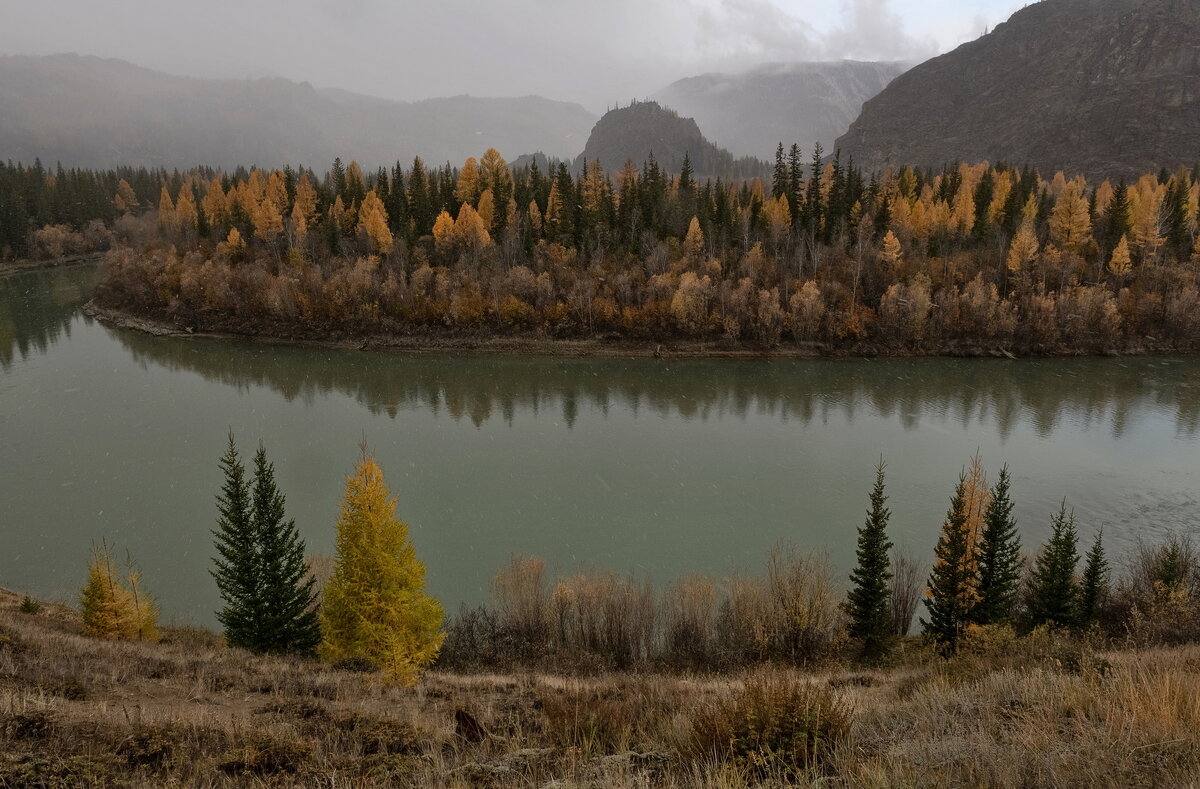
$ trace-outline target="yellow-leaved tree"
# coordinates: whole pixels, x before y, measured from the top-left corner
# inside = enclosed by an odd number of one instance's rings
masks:
[[[894,270],[900,263],[903,255],[901,243],[892,230],[889,229],[883,240],[881,252],[881,258],[890,267]]]
[[[321,616],[323,639],[318,655],[327,661],[366,659],[379,666],[391,680],[404,685],[414,685],[419,673],[436,659],[442,640],[443,609],[439,602],[425,593],[425,567],[417,558],[405,523],[395,517],[396,500],[389,495],[380,467],[364,446],[354,475],[348,478],[337,524],[335,568],[325,588]]]
[[[84,634],[102,638],[153,641],[158,641],[157,621],[157,607],[141,586],[139,573],[131,569],[124,581],[117,576],[108,545],[103,543],[92,548],[87,581],[81,591],[80,600]]]
[[[1022,271],[1036,258],[1040,247],[1037,235],[1032,220],[1026,219],[1021,224],[1011,243],[1007,259],[1007,268],[1013,273],[1018,273]]]
[[[366,195],[359,210],[358,231],[367,237],[369,244],[370,251],[386,255],[392,251],[394,240],[388,225],[388,219],[385,206],[374,190],[370,190]]]
[[[1132,269],[1131,262],[1131,253],[1127,236],[1123,235],[1118,245],[1113,251],[1108,267],[1110,272],[1117,277],[1122,278],[1128,275]]]
[[[697,217],[693,216],[690,222],[689,227],[684,240],[683,249],[684,256],[689,263],[697,263],[699,260],[704,250],[705,238]]]

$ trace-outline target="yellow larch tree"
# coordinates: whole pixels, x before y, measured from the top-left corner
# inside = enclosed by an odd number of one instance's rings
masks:
[[[137,208],[139,204],[136,194],[128,182],[123,178],[119,181],[116,193],[114,197],[114,205],[117,211],[122,214],[132,211]]]
[[[889,229],[882,242],[882,247],[880,255],[882,260],[893,270],[898,266],[902,259],[903,253],[901,243],[893,231]]]
[[[466,249],[477,252],[491,243],[490,235],[479,213],[468,203],[464,203],[461,207],[454,228],[454,234],[456,241]]]
[[[161,187],[158,209],[158,222],[160,231],[167,235],[173,234],[177,226],[175,218],[175,208],[174,203],[165,184]]]
[[[281,171],[273,171],[268,179],[265,191],[265,199],[271,203],[281,216],[288,212],[289,204],[289,200],[286,186]]]
[[[542,226],[543,222],[541,212],[536,201],[531,201],[527,210],[531,227],[536,235],[541,235],[543,228]]]
[[[264,195],[254,203],[251,218],[255,237],[267,242],[274,242],[283,231],[283,217],[280,210],[273,201]]]
[[[479,167],[481,182],[480,190],[491,189],[497,198],[506,197],[511,194],[512,176],[506,161],[495,148],[489,148],[480,161]]]
[[[491,233],[496,227],[496,210],[494,192],[489,188],[483,190],[479,198],[477,212],[485,228]]]
[[[1132,261],[1130,249],[1128,241],[1128,237],[1123,235],[1113,252],[1108,265],[1109,271],[1118,278],[1122,278],[1128,275],[1132,269]]]
[[[211,227],[223,226],[227,224],[230,216],[228,202],[224,191],[218,178],[213,178],[209,184],[201,203],[205,217]]]
[[[768,199],[764,202],[762,213],[767,223],[768,230],[773,242],[777,244],[791,231],[791,212],[789,203],[785,195],[781,195],[776,199]]]
[[[698,263],[704,250],[705,238],[697,217],[693,216],[689,223],[689,227],[684,240],[683,249],[683,253],[686,260],[691,263]]]
[[[1051,236],[1057,246],[1066,252],[1077,253],[1084,243],[1090,238],[1092,227],[1088,201],[1083,192],[1083,184],[1079,179],[1067,183],[1059,195],[1052,213],[1050,221]]]
[[[181,188],[179,193],[175,211],[175,224],[187,237],[192,237],[196,233],[198,218],[197,208],[190,185],[185,183]]]
[[[562,200],[558,188],[556,180],[551,186],[543,219],[544,226],[543,230],[548,237],[553,238],[553,234],[556,233],[561,223],[563,208]]]
[[[437,251],[445,253],[451,250],[455,242],[455,221],[448,211],[442,210],[436,219],[432,229],[432,233]]]
[[[1131,228],[1133,246],[1137,248],[1141,260],[1145,261],[1153,258],[1165,242],[1163,230],[1162,208],[1165,196],[1165,187],[1160,186],[1154,176],[1140,179],[1135,189],[1131,190]]]
[[[393,247],[393,237],[388,225],[388,219],[385,206],[375,191],[371,190],[366,195],[359,210],[357,231],[367,236],[370,251],[385,255],[389,255]]]
[[[403,685],[414,685],[421,671],[435,661],[443,639],[443,606],[425,592],[425,567],[417,557],[406,524],[396,517],[396,499],[391,497],[378,464],[364,447],[353,476],[348,477],[337,523],[335,568],[324,590],[321,617],[323,640],[318,653],[323,660],[367,659],[379,666],[390,680]]]
[[[1026,219],[1021,224],[1011,243],[1007,258],[1007,266],[1010,272],[1018,273],[1024,270],[1035,258],[1039,250],[1039,242],[1034,227],[1033,221]]]
[[[304,173],[297,182],[293,207],[293,217],[297,209],[303,217],[306,224],[311,224],[317,210],[317,194],[309,179],[308,174]]]
[[[108,545],[103,543],[92,548],[87,580],[79,595],[84,634],[102,638],[150,641],[157,641],[157,607],[141,586],[140,575],[132,569],[124,581],[118,577]]]
[[[481,194],[480,173],[477,161],[474,157],[470,157],[464,163],[460,171],[455,190],[455,198],[461,204],[465,203],[475,205]]]

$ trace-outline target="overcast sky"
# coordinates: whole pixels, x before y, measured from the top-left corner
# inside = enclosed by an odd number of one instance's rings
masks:
[[[579,102],[597,112],[614,103],[649,96],[673,80],[705,71],[740,70],[765,62],[841,59],[922,60],[975,38],[1027,3],[1021,0],[577,0],[107,0],[0,0],[0,54],[44,54],[67,51],[121,58],[157,69],[193,76],[279,76],[391,98],[412,99],[468,93],[483,96],[540,95]]]

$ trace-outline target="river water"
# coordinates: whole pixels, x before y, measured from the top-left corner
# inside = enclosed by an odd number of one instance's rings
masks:
[[[1031,547],[1046,536],[1051,513],[1064,498],[1077,512],[1085,543],[1101,527],[1116,556],[1137,541],[1200,528],[1200,358],[1126,358],[1051,360],[676,360],[414,356],[188,338],[161,338],[107,327],[79,313],[96,279],[94,265],[0,276],[0,586],[72,601],[85,577],[89,546],[102,538],[135,560],[169,620],[212,625],[217,596],[209,572],[220,456],[231,428],[247,455],[264,440],[295,520],[313,553],[331,553],[338,502],[363,436],[374,449],[429,573],[429,589],[451,609],[483,599],[490,578],[512,553],[540,554],[555,571],[599,566],[666,581],[684,574],[755,570],[771,547],[785,540],[848,569],[877,459],[887,460],[893,537],[901,547],[929,560],[956,476],[978,450],[992,473],[1009,463],[1022,533]]]

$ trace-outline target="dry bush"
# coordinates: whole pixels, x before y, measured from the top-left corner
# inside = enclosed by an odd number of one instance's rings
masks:
[[[745,772],[758,777],[794,778],[804,773],[825,771],[838,747],[848,740],[854,713],[846,704],[838,700],[827,686],[820,686],[782,674],[768,673],[751,678],[743,689],[693,711],[689,743],[685,744],[695,758],[703,760],[730,761]]]
[[[926,573],[921,561],[910,555],[894,552],[891,561],[892,578],[890,582],[890,598],[892,625],[892,634],[899,636],[908,636],[923,596]]]

